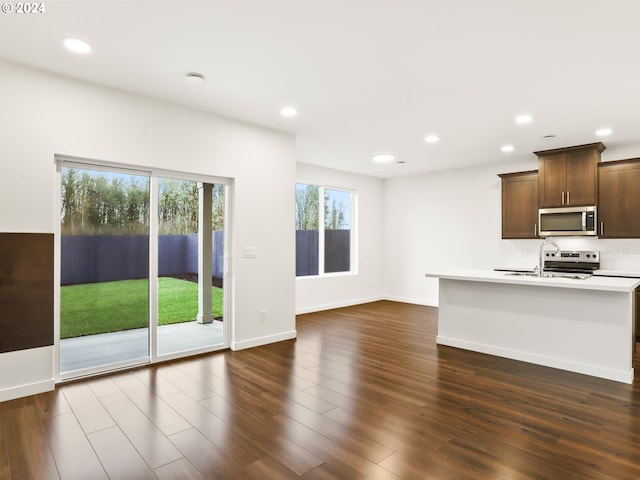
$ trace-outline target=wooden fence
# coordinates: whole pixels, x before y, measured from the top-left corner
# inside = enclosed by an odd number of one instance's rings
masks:
[[[61,239],[61,285],[92,283],[129,279],[147,278],[149,273],[149,235],[63,235]],[[198,246],[197,233],[188,235],[159,235],[158,240],[158,276],[175,276],[183,274],[198,274]],[[213,231],[213,256],[212,265],[214,277],[222,278],[224,265],[224,236],[222,231]]]
[[[61,285],[93,283],[127,279],[147,278],[149,270],[149,236],[143,235],[63,235],[61,241]],[[183,274],[196,274],[198,270],[197,234],[189,235],[162,235],[158,237],[158,276],[177,276]],[[325,273],[350,271],[350,230],[325,230],[325,256],[324,269]],[[315,230],[296,230],[296,276],[305,276],[318,275],[319,253],[319,232]],[[213,277],[223,278],[224,265],[224,236],[222,231],[213,231]]]
[[[340,272],[349,271],[351,254],[350,249],[350,244],[351,230],[325,230],[325,240],[324,251],[325,255],[324,268],[325,273]],[[307,276],[318,275],[319,271],[319,232],[316,230],[296,230],[296,276]]]

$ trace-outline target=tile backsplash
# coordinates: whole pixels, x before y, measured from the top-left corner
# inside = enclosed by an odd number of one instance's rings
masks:
[[[579,237],[557,237],[553,239],[559,244],[561,250],[595,250],[600,251],[600,257],[601,269],[640,272],[640,239],[603,239]],[[500,259],[495,266],[532,267],[538,263],[539,248],[542,240],[503,240],[500,250]]]

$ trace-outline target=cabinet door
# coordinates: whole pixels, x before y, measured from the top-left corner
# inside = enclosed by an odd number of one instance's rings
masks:
[[[563,153],[540,157],[539,164],[539,205],[541,208],[550,207],[559,207],[564,206],[566,179],[566,155]]]
[[[594,151],[589,150],[587,151],[579,151],[566,154],[566,173],[565,204],[571,206],[583,206],[594,205],[597,203],[596,192],[597,185],[596,180],[598,159]]]
[[[597,205],[597,166],[600,161],[600,154],[605,148],[602,142],[590,144],[545,151],[534,152],[539,158],[539,200],[541,208],[554,207]]]
[[[613,162],[604,162],[598,169],[598,186],[599,192],[598,219],[600,223],[599,234],[600,238],[640,238],[640,158],[627,161]]]
[[[538,172],[523,172],[514,174],[501,175],[502,181],[502,239],[512,239],[537,238],[538,194]]]

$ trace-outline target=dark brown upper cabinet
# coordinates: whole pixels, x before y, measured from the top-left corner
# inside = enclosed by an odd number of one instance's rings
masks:
[[[534,152],[539,157],[538,191],[538,202],[540,208],[571,206],[597,205],[597,166],[600,161],[601,153],[605,148],[604,144],[599,142],[590,144],[544,151]]]
[[[640,238],[640,158],[600,163],[598,167],[598,218],[599,224],[598,233],[600,238]]]
[[[514,173],[500,174],[502,189],[502,239],[533,239],[538,238],[538,171],[527,171]]]

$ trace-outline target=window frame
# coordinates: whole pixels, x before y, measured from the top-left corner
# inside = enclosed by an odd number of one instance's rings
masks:
[[[317,187],[319,191],[318,196],[320,204],[318,207],[319,212],[318,227],[318,274],[304,275],[300,276],[296,274],[296,279],[307,279],[311,278],[349,276],[358,274],[358,254],[357,250],[358,240],[358,214],[357,191],[349,188],[332,186],[316,182],[309,182],[302,180],[296,180],[295,186],[301,185]],[[332,190],[349,193],[350,209],[349,207],[350,215],[349,219],[350,229],[350,235],[349,244],[350,248],[349,257],[349,270],[338,272],[325,272],[325,190]]]

